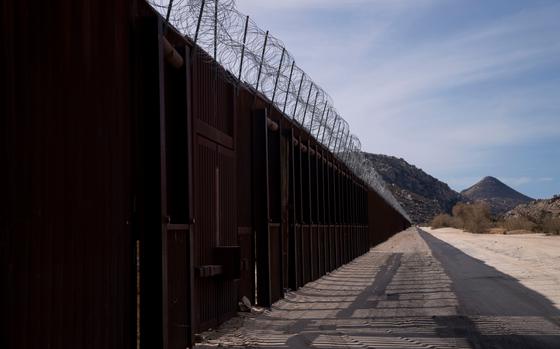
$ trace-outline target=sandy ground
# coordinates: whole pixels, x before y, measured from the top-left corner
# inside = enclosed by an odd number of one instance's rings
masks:
[[[197,347],[309,348],[560,348],[560,312],[558,305],[560,239],[542,236],[494,236],[474,235],[454,230],[439,230],[427,232],[412,228],[398,234],[356,260],[288,295],[263,314],[242,314],[213,331],[203,334],[204,340]]]
[[[560,236],[548,236],[541,234],[497,235],[473,234],[452,228],[432,229],[424,227],[422,229],[430,233],[435,237],[459,249],[464,253],[472,257],[480,260],[499,271],[516,279],[524,286],[543,295],[560,308]]]

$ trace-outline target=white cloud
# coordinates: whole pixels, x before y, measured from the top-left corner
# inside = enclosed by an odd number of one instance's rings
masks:
[[[333,97],[335,105],[362,142],[362,148],[368,151],[399,156],[448,182],[454,189],[463,189],[481,178],[469,175],[476,171],[484,171],[480,176],[496,174],[500,170],[492,166],[496,156],[509,156],[508,147],[549,139],[560,139],[560,81],[546,78],[547,73],[557,71],[560,66],[560,44],[558,40],[560,3],[543,6],[527,2],[524,10],[496,16],[490,20],[462,19],[462,25],[447,24],[449,29],[423,36],[421,26],[418,33],[403,29],[415,23],[430,26],[430,21],[440,21],[435,12],[439,1],[372,1],[300,0],[272,1],[240,0],[239,6],[241,10],[253,16],[262,27],[269,29],[284,42],[300,66]],[[528,172],[508,179],[513,186],[550,182]],[[343,20],[332,22],[332,14],[346,16]],[[486,6],[479,2],[471,6]],[[523,75],[532,77],[525,82]],[[543,169],[542,173],[556,175]]]
[[[412,43],[396,52],[394,57],[389,57],[380,64],[355,71],[350,84],[344,85],[340,92],[342,102],[362,97],[366,90],[369,97],[366,102],[359,104],[375,112],[386,113],[417,100],[440,94],[456,87],[509,77],[551,61],[557,61],[560,54],[560,43],[552,34],[538,39],[533,38],[526,44],[515,40],[529,35],[526,27],[518,27],[520,21],[517,15],[498,24],[493,23],[485,27],[417,44]],[[381,51],[369,53],[373,55],[384,53]],[[534,14],[531,13],[526,15],[533,18]],[[365,62],[368,57],[363,57]]]

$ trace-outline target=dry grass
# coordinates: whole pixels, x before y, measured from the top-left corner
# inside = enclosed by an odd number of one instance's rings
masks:
[[[540,225],[541,228],[544,233],[555,235],[560,235],[560,217],[558,217],[554,218],[549,216],[544,218]]]
[[[489,207],[483,203],[476,203],[472,204],[458,203],[452,208],[453,216],[446,214],[440,214],[434,217],[430,225],[434,229],[445,227],[450,227],[462,229],[475,233],[483,233],[493,226]]]
[[[545,216],[539,219],[535,222],[530,219],[526,217],[520,217],[508,218],[502,221],[498,222],[498,226],[502,227],[508,231],[524,231],[541,232],[546,234],[555,235],[560,235],[560,217],[553,217],[549,215],[545,215]]]
[[[452,210],[452,215],[446,214],[439,214],[434,217],[429,226],[434,229],[449,227],[461,229],[474,233],[487,233],[502,234],[508,232],[540,232],[552,235],[560,235],[560,217],[553,217],[549,214],[544,216],[536,221],[534,221],[526,217],[511,217],[494,223],[489,207],[483,203],[465,204],[467,203],[457,203]]]
[[[454,218],[447,214],[437,214],[432,220],[430,224],[431,227],[435,229],[447,227],[455,227],[456,223],[454,222]]]
[[[473,233],[484,233],[488,229],[492,227],[492,220],[490,210],[487,204],[481,203],[468,204],[460,203],[453,207],[453,216],[458,218],[461,223],[462,221],[462,228]]]
[[[507,218],[504,220],[499,222],[498,225],[499,225],[508,231],[519,230],[534,231],[537,225],[525,217],[516,217],[514,218]]]

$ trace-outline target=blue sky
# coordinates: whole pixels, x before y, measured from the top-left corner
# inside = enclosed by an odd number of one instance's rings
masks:
[[[252,17],[259,25],[283,41],[300,66],[333,97],[335,106],[361,140],[363,150],[402,157],[458,190],[462,190],[487,175],[494,176],[529,196],[540,198],[560,194],[560,1],[470,0],[292,0],[275,1],[254,0],[237,0],[238,9]]]

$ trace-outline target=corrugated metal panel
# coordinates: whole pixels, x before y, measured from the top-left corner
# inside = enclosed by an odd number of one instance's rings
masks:
[[[304,258],[302,244],[303,236],[302,238],[303,232],[302,234],[303,226],[300,224],[295,224],[295,238],[296,248],[295,252],[296,258],[296,266],[295,266],[297,277],[297,289],[305,284],[304,277]]]
[[[219,185],[218,190],[218,201],[219,211],[217,216],[219,217],[219,246],[238,246],[237,225],[236,196],[236,174],[235,153],[228,149],[218,145],[217,148],[218,181]],[[238,291],[238,285],[236,280],[218,280],[216,285],[218,298],[217,303],[217,312],[218,322],[222,322],[230,318],[237,311]]]
[[[192,74],[193,91],[192,92],[194,95],[192,108],[193,116],[218,129],[218,115],[216,112],[216,86],[217,80],[215,67],[206,60],[202,54],[195,54],[193,57],[191,70]]]
[[[217,226],[218,222],[215,215],[217,210],[217,188],[216,183],[218,171],[216,144],[207,140],[201,136],[197,136],[195,150],[195,212],[196,232],[194,237],[195,251],[194,258],[195,268],[205,265],[213,265],[212,251],[217,245]],[[197,307],[195,318],[197,328],[202,329],[208,326],[213,326],[216,322],[216,289],[212,278],[204,278],[197,275],[195,281],[195,303]]]
[[[236,205],[239,243],[241,247],[241,252],[242,274],[239,283],[239,295],[247,297],[254,305],[255,301],[255,294],[254,283],[255,279],[254,241],[252,221],[252,171],[251,162],[252,158],[251,141],[251,108],[253,101],[253,97],[246,89],[240,89],[236,99],[235,128],[236,137],[235,141],[236,153],[236,178],[237,198]]]
[[[2,195],[0,214],[0,269],[2,281],[0,300],[1,317],[0,346],[4,348],[130,348],[133,342],[132,277],[132,239],[129,222],[131,214],[130,156],[129,63],[129,4],[125,1],[106,3],[85,3],[72,1],[42,2],[2,2],[0,20],[2,95],[0,103],[0,157],[2,161],[0,188]]]
[[[233,121],[235,109],[234,108],[234,89],[233,85],[223,78],[217,80],[216,84],[217,104],[217,117],[216,124],[211,124],[221,131],[230,136],[233,136]]]
[[[318,269],[321,276],[326,274],[326,265],[325,260],[327,248],[326,249],[327,237],[325,233],[326,229],[324,225],[317,225],[318,255]]]
[[[228,149],[218,145],[217,148],[217,165],[219,172],[219,193],[218,197],[219,201],[219,234],[220,238],[219,245],[224,246],[237,246],[237,212],[235,208],[237,195],[236,184],[236,172],[235,153]]]
[[[166,260],[168,267],[167,278],[168,282],[167,289],[168,328],[167,332],[169,348],[184,348],[188,343],[189,316],[190,310],[190,305],[186,296],[188,293],[188,255],[189,231],[186,230],[180,229],[168,229],[167,234],[167,239]],[[146,299],[143,301],[150,301]]]
[[[235,158],[233,152],[201,136],[197,136],[197,152],[195,177],[196,183],[195,193],[196,203],[195,210],[196,232],[194,242],[196,247],[195,252],[195,266],[216,265],[216,247],[223,246],[238,246],[236,215],[235,203],[236,199]],[[196,318],[199,330],[212,326],[226,319],[236,311],[237,301],[237,283],[233,280],[226,280],[219,276],[211,277],[203,277],[199,275],[196,279],[195,289],[197,295],[196,302],[198,309]]]
[[[231,83],[224,78],[225,73],[222,68],[212,63],[208,56],[199,51],[193,58],[192,71],[195,98],[193,100],[193,116],[229,136],[233,137],[234,115],[234,89]]]
[[[281,254],[281,237],[280,224],[269,224],[270,244],[271,248],[269,257],[271,262],[271,268],[270,266],[271,276],[271,302],[275,302],[283,297],[282,277]]]

